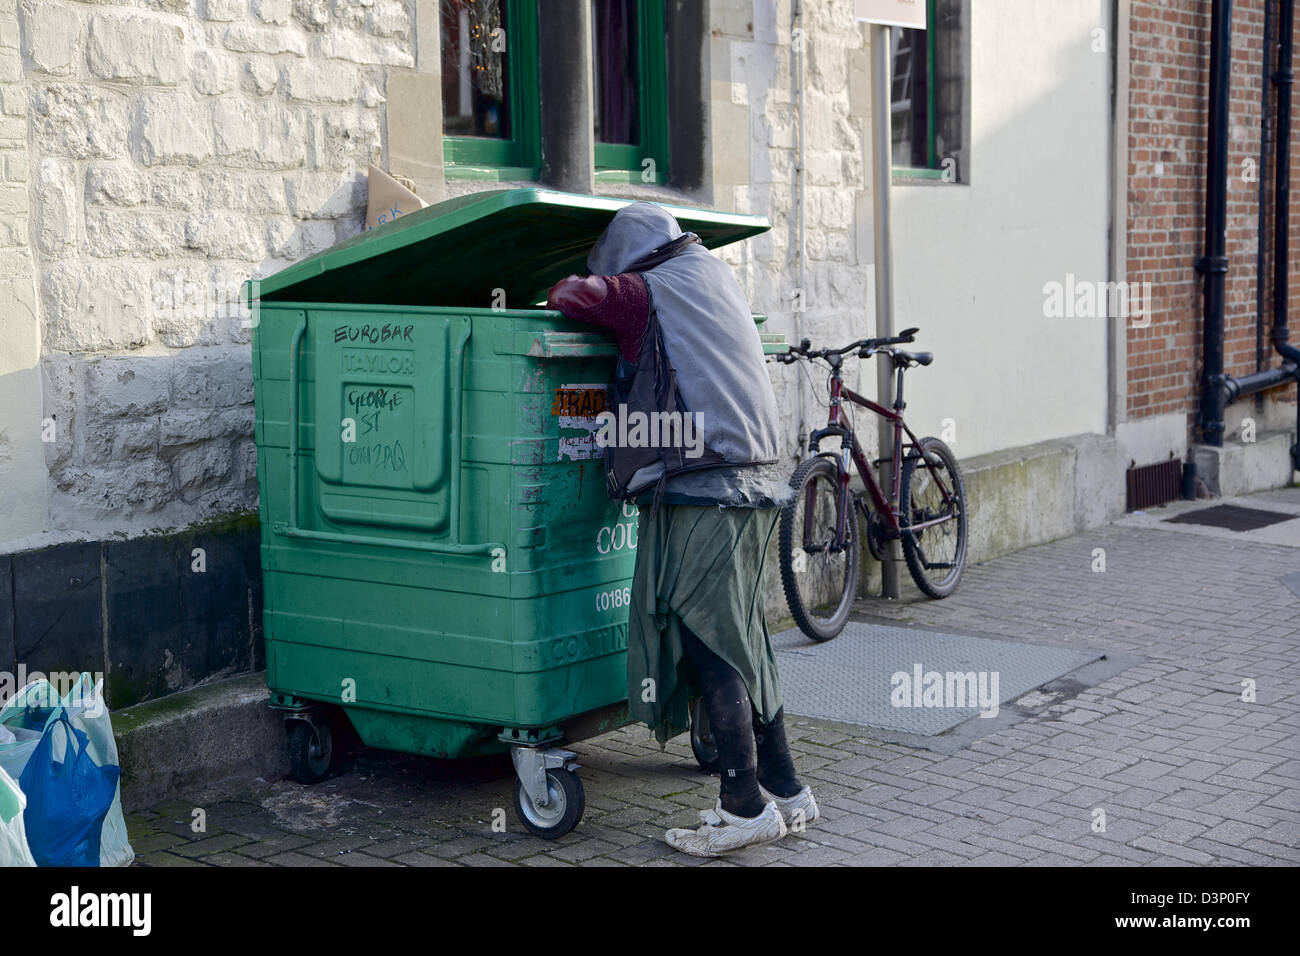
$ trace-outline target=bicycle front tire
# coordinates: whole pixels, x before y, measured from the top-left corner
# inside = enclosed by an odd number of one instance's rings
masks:
[[[832,549],[834,531],[838,526],[840,501],[838,468],[832,460],[824,456],[807,459],[797,468],[789,483],[796,489],[794,499],[783,508],[780,522],[779,555],[782,581],[787,603],[797,626],[809,637],[820,642],[836,638],[847,622],[856,594],[860,569],[859,541],[856,514],[850,501],[846,522],[846,541],[842,549]],[[816,547],[827,550],[807,552],[804,547],[805,518],[810,501],[813,509],[811,531]]]

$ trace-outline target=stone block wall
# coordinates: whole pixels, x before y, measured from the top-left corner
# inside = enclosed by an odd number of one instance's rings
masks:
[[[767,331],[783,332],[791,342],[805,336],[822,345],[840,344],[871,335],[875,328],[869,188],[870,157],[866,136],[870,121],[866,28],[853,21],[853,3],[843,0],[803,4],[800,18],[788,0],[775,3],[711,4],[711,123],[712,202],[717,208],[768,215],[772,231],[720,252],[734,266],[755,311],[770,315]],[[825,377],[814,374],[811,385],[797,367],[770,366],[782,414],[789,461],[793,469],[801,436],[825,424]],[[846,383],[874,395],[875,365],[860,363],[846,369]],[[800,177],[800,105],[802,95],[803,173]],[[874,429],[863,418],[863,438],[874,442]],[[799,209],[804,205],[801,237]]]
[[[257,506],[248,315],[239,298],[243,280],[275,271],[361,230],[364,214],[366,163],[383,161],[387,71],[414,66],[413,0],[139,0],[132,2],[18,1],[14,25],[0,29],[0,44],[15,52],[0,76],[0,142],[16,145],[5,167],[3,234],[18,250],[0,272],[28,272],[35,284],[39,324],[49,494],[48,512],[34,529],[98,533],[176,527]],[[18,217],[30,201],[30,240]]]

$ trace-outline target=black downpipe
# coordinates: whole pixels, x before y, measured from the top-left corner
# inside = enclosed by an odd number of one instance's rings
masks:
[[[1271,82],[1271,64],[1274,46],[1273,33],[1273,0],[1265,0],[1264,11],[1260,107],[1260,149],[1258,167],[1256,295],[1256,372],[1263,370],[1265,359],[1264,328],[1266,256],[1267,236],[1268,168],[1272,131],[1270,104]],[[1262,395],[1256,395],[1256,403],[1262,402]]]
[[[1294,25],[1294,0],[1280,0],[1278,66],[1274,79],[1277,89],[1277,158],[1275,200],[1274,302],[1273,343],[1276,350],[1294,366],[1300,366],[1300,351],[1289,344],[1288,313],[1288,253],[1290,206],[1289,202],[1290,180],[1290,145],[1293,74],[1292,61]],[[1300,469],[1300,395],[1297,404],[1297,442],[1291,449],[1293,467]]]
[[[1200,422],[1203,441],[1212,446],[1222,446],[1224,430],[1225,384],[1223,369],[1224,325],[1224,290],[1228,261],[1226,255],[1226,218],[1227,154],[1231,25],[1232,0],[1214,0],[1212,10],[1210,89],[1207,131],[1207,161],[1204,253],[1194,265],[1204,278],[1203,383]]]
[[[1277,89],[1273,142],[1276,152],[1274,205],[1273,306],[1272,344],[1284,361],[1279,368],[1264,369],[1263,329],[1265,214],[1269,130],[1266,86],[1262,96],[1261,148],[1259,206],[1260,239],[1257,254],[1257,371],[1237,378],[1223,374],[1224,315],[1223,302],[1227,265],[1225,253],[1226,197],[1226,73],[1230,67],[1221,54],[1230,40],[1231,3],[1215,3],[1213,10],[1206,199],[1206,253],[1195,265],[1205,278],[1204,380],[1200,418],[1203,440],[1211,445],[1222,445],[1224,407],[1239,398],[1300,381],[1300,350],[1289,344],[1288,313],[1288,289],[1290,153],[1294,11],[1294,0],[1277,0],[1277,69],[1270,75],[1268,69],[1274,46],[1268,3],[1265,7],[1263,72]],[[1290,448],[1294,467],[1300,470],[1300,439]],[[1300,405],[1298,401],[1296,434],[1300,437]]]

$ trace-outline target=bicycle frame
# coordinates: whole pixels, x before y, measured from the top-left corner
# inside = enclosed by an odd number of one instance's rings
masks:
[[[919,448],[919,440],[903,420],[903,367],[898,367],[895,407],[891,410],[858,394],[842,384],[840,361],[832,360],[829,419],[825,428],[814,431],[810,436],[810,451],[820,455],[820,441],[829,435],[841,438],[841,454],[836,456],[840,487],[835,544],[840,547],[844,546],[851,499],[849,457],[857,464],[876,512],[884,523],[883,533],[887,539],[900,538],[902,530],[900,505],[901,475],[905,432],[912,448]],[[893,424],[891,486],[888,499],[841,409],[844,399],[865,408]],[[943,494],[945,504],[952,505],[952,492],[931,462],[923,456],[919,456]],[[806,550],[818,550],[811,546],[813,511],[811,498],[815,490],[810,486],[808,505],[805,509],[804,541]],[[917,531],[952,520],[952,514],[940,518],[909,525],[908,531]]]

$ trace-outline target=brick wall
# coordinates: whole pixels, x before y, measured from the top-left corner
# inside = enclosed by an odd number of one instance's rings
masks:
[[[6,183],[30,177],[31,243],[39,301],[46,414],[58,424],[46,452],[51,494],[49,528],[95,532],[181,525],[256,505],[249,333],[237,296],[243,279],[272,272],[359,231],[363,220],[365,164],[383,159],[386,70],[413,66],[412,0],[162,0],[75,2],[19,1],[21,68],[3,76],[0,147],[13,140],[22,148],[6,160]],[[0,227],[0,245],[22,228],[7,219]]]
[[[1200,389],[1203,312],[1202,283],[1192,264],[1203,252],[1205,170],[1211,4],[1205,0],[1133,0],[1130,22],[1130,61],[1128,203],[1128,281],[1152,283],[1151,325],[1128,330],[1128,413],[1131,419],[1185,411],[1191,428],[1195,421]],[[1256,260],[1259,223],[1257,167],[1260,147],[1260,96],[1265,0],[1238,0],[1233,10],[1227,225],[1227,253],[1230,262],[1225,295],[1225,371],[1232,376],[1256,371]],[[1271,254],[1265,253],[1265,368],[1280,364],[1268,343],[1271,326]],[[1269,393],[1268,402],[1295,400],[1295,389]],[[1289,295],[1300,304],[1300,288],[1293,269]],[[1300,173],[1300,150],[1292,150],[1292,179]],[[1300,210],[1300,197],[1294,198],[1292,217]]]

